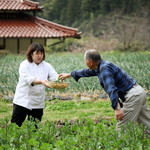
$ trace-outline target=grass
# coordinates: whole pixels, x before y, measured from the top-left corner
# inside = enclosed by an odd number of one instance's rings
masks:
[[[102,100],[99,99],[95,100],[58,100],[46,101],[46,106],[44,110],[43,122],[45,122],[47,120],[54,122],[69,120],[77,120],[87,118],[94,119],[92,120],[100,119],[104,119],[109,120],[114,118],[114,113],[111,107],[110,106],[110,101],[108,100]],[[11,118],[12,110],[12,102],[1,99],[0,102],[1,109],[0,110],[0,119]]]
[[[0,119],[10,118],[12,111],[12,102],[2,99],[0,99]]]
[[[89,100],[87,101],[75,100],[71,100],[63,101],[57,100],[59,101],[51,101],[46,103],[45,113],[44,118],[44,120],[54,121],[65,120],[77,120],[85,118],[98,119],[111,119],[114,117],[114,113],[111,107],[110,106],[110,101],[106,100],[105,101],[101,100],[97,100],[93,101]]]
[[[109,100],[96,99],[86,100],[79,100],[75,99],[73,100],[58,100],[46,101],[46,106],[44,110],[44,113],[42,121],[43,123],[48,120],[49,121],[53,122],[57,122],[61,121],[63,122],[66,120],[71,120],[73,121],[83,119],[102,120],[115,120],[114,116],[114,112],[112,108],[111,109],[111,104]],[[11,101],[7,101],[3,99],[0,99],[0,119],[4,120],[6,118],[10,120],[12,112],[12,103]],[[150,107],[150,101],[148,97],[148,103]]]

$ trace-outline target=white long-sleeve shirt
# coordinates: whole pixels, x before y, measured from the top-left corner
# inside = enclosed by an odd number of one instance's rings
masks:
[[[58,79],[58,75],[57,73],[50,64],[44,61],[43,61],[39,64],[38,65],[33,62],[34,63],[30,63],[28,60],[24,60],[20,65],[19,70],[19,81],[17,85],[15,95],[13,101],[13,103],[26,108],[31,109],[44,108],[45,100],[45,86],[41,84],[36,85],[32,86],[31,84],[35,79],[44,80],[51,80],[53,81]]]

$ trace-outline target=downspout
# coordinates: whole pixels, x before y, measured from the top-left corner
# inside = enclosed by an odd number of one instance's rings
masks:
[[[44,46],[46,46],[47,40],[45,37],[44,42]]]
[[[19,48],[20,46],[19,39],[17,39],[17,54],[19,54],[20,53]]]
[[[3,42],[4,48],[6,51],[6,39],[4,37]]]

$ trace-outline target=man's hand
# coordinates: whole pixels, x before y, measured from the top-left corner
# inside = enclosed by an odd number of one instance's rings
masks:
[[[66,73],[61,73],[60,75],[59,73],[59,77],[62,81],[63,80],[67,78],[71,77],[71,75]]]
[[[115,110],[115,116],[117,120],[122,120],[124,116],[124,113],[122,109],[118,109],[120,110]]]

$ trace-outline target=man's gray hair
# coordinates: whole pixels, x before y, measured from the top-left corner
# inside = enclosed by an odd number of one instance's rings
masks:
[[[85,53],[84,58],[86,60],[91,60],[95,62],[100,62],[101,61],[101,57],[99,53],[94,49],[90,49],[89,51],[88,49]]]

